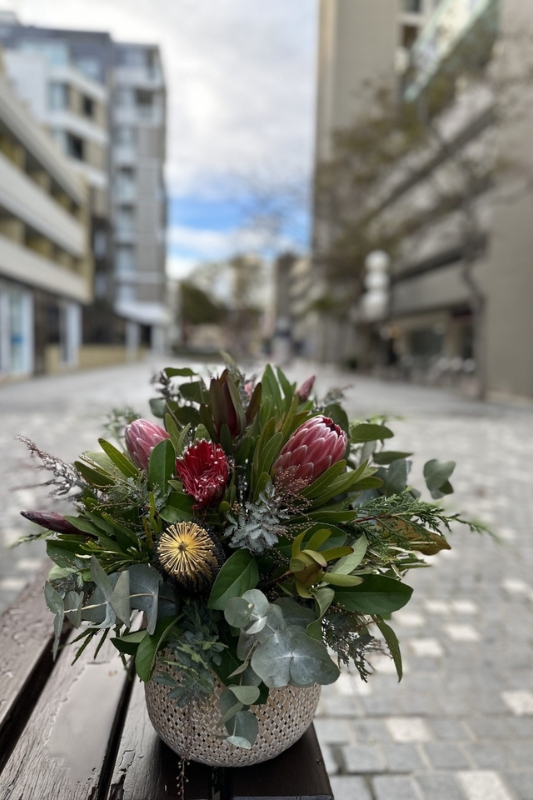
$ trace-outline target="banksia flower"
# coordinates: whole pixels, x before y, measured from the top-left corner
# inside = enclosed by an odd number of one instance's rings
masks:
[[[158,443],[165,439],[169,438],[168,433],[162,428],[156,424],[144,419],[139,419],[134,421],[125,428],[125,441],[128,452],[135,464],[144,470],[148,470],[150,456],[152,451]]]
[[[302,385],[296,390],[296,394],[301,402],[306,402],[309,398],[311,392],[315,382],[316,376],[312,375],[302,383]]]
[[[316,416],[302,424],[292,435],[283,448],[273,467],[273,475],[276,486],[283,489],[292,485],[302,488],[310,484],[323,474],[329,467],[342,459],[345,453],[347,445],[347,437],[344,431],[329,418],[322,416]]]
[[[166,529],[159,538],[156,545],[156,553],[160,569],[168,579],[175,582],[188,591],[196,594],[207,591],[213,583],[224,561],[224,554],[220,542],[206,529],[193,522],[179,522]]]
[[[229,475],[229,466],[227,458],[221,446],[215,443],[201,440],[186,450],[184,456],[176,461],[176,468],[183,485],[185,492],[195,499],[197,503],[192,507],[197,510],[212,505],[222,498]]]

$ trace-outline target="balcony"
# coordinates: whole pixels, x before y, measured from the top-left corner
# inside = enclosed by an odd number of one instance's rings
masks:
[[[411,65],[414,69],[414,77],[407,83],[404,94],[406,100],[413,101],[427,85],[443,64],[453,53],[461,41],[465,39],[480,20],[490,13],[495,14],[499,0],[443,0],[421,31],[411,51]]]

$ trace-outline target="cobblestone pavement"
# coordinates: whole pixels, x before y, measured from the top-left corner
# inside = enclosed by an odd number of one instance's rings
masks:
[[[397,434],[394,447],[415,452],[414,483],[428,457],[459,462],[453,481],[456,492],[447,505],[483,519],[501,536],[501,543],[463,531],[452,534],[452,550],[433,558],[433,569],[416,571],[407,581],[416,589],[410,604],[392,617],[404,654],[404,680],[398,685],[391,660],[382,656],[373,658],[374,673],[366,685],[355,675],[343,674],[335,685],[324,688],[316,726],[332,780],[336,800],[533,800],[533,537],[533,409],[478,404],[444,391],[364,379],[321,369],[320,389],[349,384],[347,402],[353,418],[381,412],[402,416],[391,424]],[[5,546],[27,530],[18,509],[51,506],[43,489],[25,488],[13,494],[13,487],[35,483],[35,473],[22,469],[24,450],[12,440],[19,432],[37,440],[41,447],[69,460],[81,450],[93,447],[103,417],[112,405],[128,403],[144,413],[150,365],[141,365],[0,387],[0,448],[0,498],[3,510],[1,536]],[[0,608],[11,602],[37,567],[44,551],[26,546],[0,553]],[[310,368],[298,363],[289,370],[298,379],[306,377]]]

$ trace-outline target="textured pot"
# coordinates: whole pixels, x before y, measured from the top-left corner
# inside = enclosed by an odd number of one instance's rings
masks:
[[[306,688],[286,687],[271,689],[267,703],[250,707],[258,718],[259,728],[257,739],[250,750],[236,747],[223,739],[225,729],[216,727],[221,715],[218,698],[224,687],[217,679],[215,693],[204,703],[191,703],[181,709],[174,700],[168,698],[169,687],[151,680],[146,686],[146,700],[149,717],[160,738],[173,750],[185,759],[219,767],[240,767],[262,762],[274,758],[297,741],[311,724],[315,715],[320,695],[320,686],[316,685]]]

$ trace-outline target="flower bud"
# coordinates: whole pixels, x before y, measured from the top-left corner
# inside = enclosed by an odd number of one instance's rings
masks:
[[[302,383],[302,385],[296,390],[296,394],[301,402],[306,402],[309,398],[311,392],[315,382],[316,376],[312,375]]]
[[[83,533],[57,512],[37,511],[20,511],[21,515],[30,521],[46,529],[63,534],[78,534]]]
[[[345,432],[329,418],[322,416],[316,416],[305,422],[294,432],[283,448],[273,467],[273,475],[276,486],[283,489],[291,487],[296,490],[300,490],[313,482],[331,466],[343,458],[347,447],[347,437]]]
[[[144,419],[139,419],[134,421],[125,428],[125,440],[127,451],[136,465],[144,470],[148,470],[149,463],[151,452],[158,443],[169,437],[168,433],[162,428],[156,424]]]
[[[225,454],[221,446],[215,443],[204,440],[200,440],[186,450],[184,456],[176,460],[176,468],[183,485],[185,492],[195,499],[197,503],[192,507],[196,510],[212,505],[222,498],[229,475],[229,465]]]

